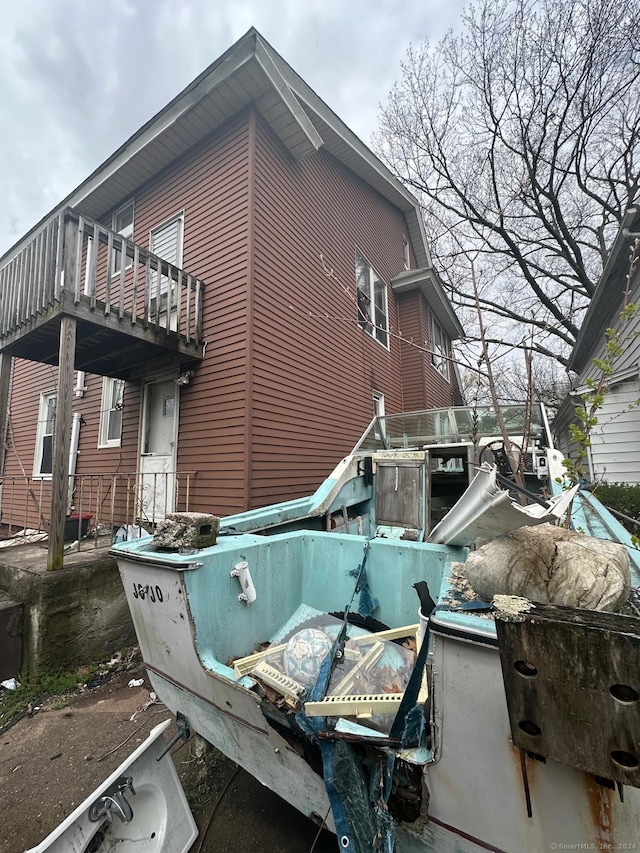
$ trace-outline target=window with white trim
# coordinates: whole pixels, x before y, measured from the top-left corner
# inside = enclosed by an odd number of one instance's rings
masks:
[[[430,330],[430,343],[431,361],[436,370],[448,381],[450,377],[449,359],[450,351],[450,340],[442,328],[432,315],[431,317]]]
[[[113,214],[112,226],[112,230],[116,232],[129,240],[133,240],[134,226],[134,202],[131,200]],[[120,272],[122,260],[122,253],[120,249],[114,247],[112,258],[112,274],[114,275]],[[132,259],[127,257],[125,265],[125,269],[132,265]]]
[[[362,329],[384,346],[388,348],[388,309],[386,284],[377,274],[363,255],[356,249],[355,259],[356,281],[357,313],[358,323]]]
[[[374,417],[384,419],[385,413],[385,398],[383,393],[374,390],[372,394]],[[384,431],[384,420],[379,420],[374,430],[375,438],[379,440],[381,438]]]
[[[410,269],[410,255],[409,242],[406,236],[403,235],[403,264],[405,269]]]
[[[50,479],[52,472],[53,440],[56,406],[56,393],[42,393],[40,397],[38,420],[36,432],[36,441],[33,472],[34,478]]]
[[[117,447],[121,445],[122,417],[124,386],[124,380],[104,376],[103,383],[98,447]]]
[[[150,232],[149,248],[151,252],[155,254],[175,267],[181,267],[182,263],[184,219],[184,212],[180,212]],[[158,287],[158,274],[155,270],[152,275],[150,296],[151,300],[150,313],[153,317],[159,300],[161,314],[166,312],[168,300],[168,278],[165,274],[160,276],[160,283]],[[172,278],[171,304],[174,311],[177,303],[176,283]]]

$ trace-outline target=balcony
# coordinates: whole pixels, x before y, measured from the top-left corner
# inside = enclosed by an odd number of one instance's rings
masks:
[[[0,429],[7,421],[12,356],[58,366],[56,418],[54,424],[48,532],[48,569],[63,567],[65,521],[68,510],[68,470],[73,401],[73,373],[74,369],[127,380],[153,370],[174,368],[203,359],[202,322],[203,283],[197,278],[69,207],[40,227],[31,240],[0,269]]]
[[[68,208],[41,228],[29,243],[0,270],[0,353],[54,365],[59,363],[59,343],[63,317],[75,318],[74,368],[126,380],[155,367],[168,366],[203,359],[202,312],[203,282],[109,229]]]

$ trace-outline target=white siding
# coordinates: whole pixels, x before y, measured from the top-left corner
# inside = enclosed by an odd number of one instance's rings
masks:
[[[609,483],[625,483],[640,484],[640,409],[634,405],[640,399],[640,390],[637,376],[613,387],[605,397],[604,405],[598,413],[598,423],[591,435],[591,450],[594,476],[596,481],[603,480]],[[605,439],[603,443],[603,432]]]
[[[624,299],[622,299],[610,322],[611,326],[617,330],[620,336],[620,342],[624,351],[621,356],[612,360],[615,372],[620,373],[640,363],[640,314],[637,314],[626,322],[623,328],[621,325],[620,314],[624,307]],[[579,384],[583,384],[585,377],[591,376],[599,379],[599,374],[593,363],[593,358],[607,359],[606,337],[603,333],[599,341],[595,341],[590,360],[581,374]],[[640,304],[640,273],[635,278],[631,291],[627,300],[627,304]]]

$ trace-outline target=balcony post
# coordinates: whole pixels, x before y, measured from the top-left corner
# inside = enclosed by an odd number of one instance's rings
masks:
[[[73,377],[76,342],[76,319],[63,315],[61,319],[60,333],[57,395],[53,442],[51,499],[51,511],[47,568],[50,570],[63,568],[64,532],[68,500],[68,479],[73,400]]]

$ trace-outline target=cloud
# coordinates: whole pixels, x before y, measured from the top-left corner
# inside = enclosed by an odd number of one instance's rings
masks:
[[[439,37],[458,19],[461,0],[445,4],[411,0],[400,9],[393,0],[381,0],[374,5],[368,0],[312,0],[304,5],[297,0],[218,0],[194,0],[181,6],[167,0],[28,0],[3,7],[3,25],[0,34],[0,181],[3,202],[0,208],[0,255],[17,240],[143,124],[252,26],[256,27],[292,67],[366,143],[375,129],[378,107],[399,75],[399,64],[410,42]]]

